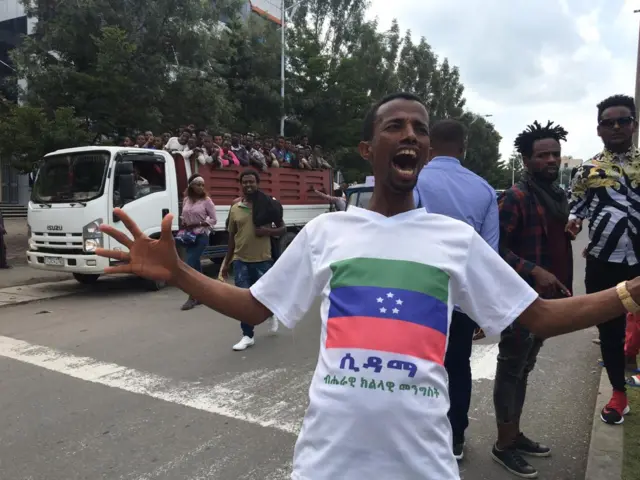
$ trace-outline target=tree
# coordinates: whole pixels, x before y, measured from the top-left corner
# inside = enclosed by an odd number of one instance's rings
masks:
[[[492,124],[482,117],[471,113],[466,113],[459,120],[467,126],[467,143],[466,154],[463,165],[484,178],[490,183],[494,185],[502,180],[499,148],[501,137]]]
[[[522,177],[524,170],[524,166],[522,157],[519,153],[514,151],[510,156],[506,163],[501,163],[499,170],[496,171],[496,175],[491,183],[496,189],[505,189],[510,187],[514,182],[518,182]]]
[[[380,32],[376,21],[365,21],[366,2],[359,0],[309,0],[299,8],[288,31],[289,54],[287,91],[291,100],[286,106],[288,116],[296,120],[287,124],[287,134],[312,133],[312,141],[325,145],[334,152],[337,166],[342,169],[347,180],[362,179],[369,170],[369,165],[359,157],[355,148],[360,140],[362,121],[370,105],[386,94],[400,90],[414,93],[425,100],[433,118],[459,117],[463,114],[465,102],[463,95],[464,91],[457,68],[451,67],[445,58],[441,63],[424,37],[415,45],[409,30],[401,40],[399,25],[394,21],[389,31]]]
[[[18,77],[27,80],[28,89],[21,92],[21,98],[29,104],[43,109],[50,118],[57,108],[70,106],[96,136],[128,133],[141,129],[157,129],[163,126],[192,123],[194,117],[215,124],[227,119],[233,114],[218,59],[226,54],[222,33],[217,21],[219,11],[209,2],[182,2],[175,0],[157,0],[150,2],[139,0],[84,0],[80,2],[57,2],[54,15],[48,12],[48,3],[35,0],[22,0],[27,14],[38,18],[35,34],[25,39],[12,55]],[[218,0],[218,8],[229,8]]]
[[[34,165],[41,161],[45,154],[58,149],[73,147],[89,143],[91,138],[81,119],[77,118],[72,108],[57,108],[50,119],[44,110],[38,107],[10,105],[4,104],[0,116],[0,156],[10,159],[12,166],[22,173],[27,173],[31,171]]]
[[[281,41],[280,35],[273,24],[257,16],[251,16],[248,23],[236,19],[228,25],[227,42],[229,55],[220,61],[225,65],[225,75],[230,99],[232,99],[236,113],[234,122],[226,124],[237,132],[247,132],[251,131],[274,134],[279,131],[280,114],[282,110],[280,88],[280,66]]]

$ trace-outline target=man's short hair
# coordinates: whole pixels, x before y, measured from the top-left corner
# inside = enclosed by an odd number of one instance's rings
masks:
[[[427,107],[424,101],[416,95],[408,92],[397,92],[386,96],[374,104],[369,110],[364,120],[362,138],[365,141],[371,141],[373,137],[376,119],[379,108],[385,104],[397,99],[401,99],[418,102],[426,108]]]
[[[260,183],[260,177],[257,171],[253,169],[249,168],[242,171],[240,175],[240,180],[241,184],[245,176],[254,176],[256,179],[256,183]]]
[[[431,145],[435,148],[435,147],[447,144],[448,145],[454,145],[463,149],[466,142],[466,128],[462,123],[454,119],[445,119],[437,122],[430,128]]]
[[[600,102],[597,106],[598,110],[598,121],[600,121],[603,113],[605,110],[611,107],[627,107],[630,111],[633,117],[636,118],[636,107],[635,103],[634,98],[626,95],[618,94],[609,97]]]

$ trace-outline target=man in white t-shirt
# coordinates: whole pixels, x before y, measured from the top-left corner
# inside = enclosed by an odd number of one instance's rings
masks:
[[[376,185],[367,211],[353,206],[348,211],[320,216],[307,224],[269,272],[249,289],[241,289],[206,277],[180,262],[171,233],[172,214],[163,218],[161,239],[151,241],[121,209],[114,210],[133,235],[134,240],[109,225],[101,229],[129,248],[129,252],[99,250],[97,254],[128,263],[108,269],[107,273],[132,273],[152,279],[170,281],[195,298],[224,315],[256,326],[274,314],[289,328],[302,319],[318,295],[323,299],[320,313],[322,324],[319,358],[309,392],[310,401],[295,449],[292,480],[360,480],[364,479],[423,480],[458,480],[458,467],[452,451],[452,435],[447,413],[449,406],[446,371],[443,365],[452,310],[458,304],[490,335],[496,335],[517,318],[533,333],[546,337],[581,329],[640,307],[632,299],[640,300],[640,278],[613,289],[580,298],[544,300],[466,223],[414,208],[413,189],[429,151],[429,115],[420,98],[401,92],[379,101],[365,118],[360,154],[372,164]]]

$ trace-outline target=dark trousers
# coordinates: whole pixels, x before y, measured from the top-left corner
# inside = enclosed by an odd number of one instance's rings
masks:
[[[519,425],[525,400],[529,375],[535,366],[538,354],[543,342],[516,321],[502,332],[499,347],[496,375],[494,383],[494,406],[498,425],[505,424],[514,424]]]
[[[454,444],[464,442],[464,433],[469,423],[468,417],[472,388],[472,381],[470,361],[474,331],[477,327],[476,323],[464,313],[454,310],[449,333],[448,346],[445,358],[445,367],[447,371],[449,383],[450,408],[448,415],[452,428]]]
[[[246,262],[239,260],[234,260],[232,264],[234,273],[235,285],[240,288],[249,288],[255,283],[270,269],[273,264],[271,260],[260,262]],[[254,326],[246,323],[241,323],[241,328],[244,336],[253,338],[254,334]]]
[[[202,272],[201,261],[201,256],[205,249],[208,245],[209,241],[209,233],[204,233],[196,236],[196,240],[193,244],[186,246],[186,257],[185,262],[191,267],[200,272]]]
[[[7,257],[7,251],[6,244],[4,240],[4,235],[0,233],[0,268],[3,268],[8,266]],[[2,228],[1,226],[0,229]]]
[[[625,392],[625,360],[624,351],[626,320],[624,315],[598,325],[602,359],[606,368],[609,380],[614,390]],[[640,265],[631,266],[625,263],[614,263],[599,260],[588,255],[586,264],[585,283],[586,293],[594,293],[614,287],[619,283],[640,276]]]

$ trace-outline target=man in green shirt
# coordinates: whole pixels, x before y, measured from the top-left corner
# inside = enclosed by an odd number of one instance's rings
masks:
[[[229,265],[233,265],[235,285],[242,288],[249,288],[273,266],[271,242],[271,237],[278,237],[285,233],[285,226],[282,218],[270,225],[258,227],[254,226],[254,210],[256,201],[265,201],[266,196],[259,191],[259,174],[253,170],[245,170],[240,177],[243,194],[242,199],[231,207],[229,214],[228,228],[229,236],[228,250],[220,273],[223,278],[227,278]],[[243,336],[241,340],[232,347],[235,351],[243,351],[254,344],[254,326],[241,322]],[[272,316],[270,330],[275,333],[278,327],[278,320]]]

